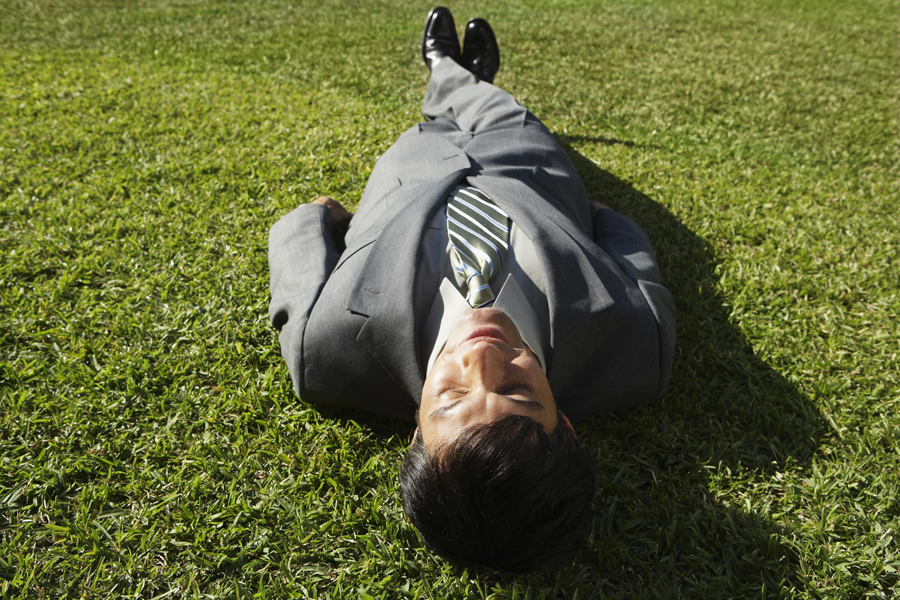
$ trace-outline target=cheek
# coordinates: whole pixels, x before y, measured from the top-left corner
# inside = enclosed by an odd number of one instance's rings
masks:
[[[555,408],[555,402],[549,382],[546,376],[543,372],[538,361],[533,355],[529,355],[529,359],[519,365],[523,372],[527,373],[529,383],[536,393],[540,396],[542,400],[548,400],[552,401]]]
[[[455,387],[453,375],[452,371],[445,365],[436,365],[427,376],[422,389],[422,394],[420,404],[422,410],[436,402],[436,398],[440,394],[442,390]]]
[[[521,371],[526,372],[531,379],[538,380],[546,380],[546,377],[542,370],[539,362],[534,355],[529,353],[529,354],[523,356],[514,363]]]

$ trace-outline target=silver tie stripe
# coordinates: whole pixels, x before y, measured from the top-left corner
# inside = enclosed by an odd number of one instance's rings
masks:
[[[478,308],[492,305],[495,298],[487,282],[501,270],[508,254],[509,232],[510,221],[508,215],[485,194],[476,188],[461,186],[455,188],[449,196],[447,206],[447,228],[451,249],[451,263],[465,283],[462,287],[469,305]]]

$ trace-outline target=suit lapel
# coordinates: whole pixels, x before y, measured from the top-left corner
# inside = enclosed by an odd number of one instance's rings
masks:
[[[424,382],[424,372],[419,364],[418,340],[419,322],[428,315],[413,315],[415,281],[422,237],[425,226],[442,204],[450,190],[465,174],[470,164],[462,152],[458,151],[460,160],[451,161],[445,158],[446,172],[441,178],[404,184],[403,189],[394,191],[404,209],[399,211],[378,235],[349,299],[348,310],[354,313],[369,316],[356,340],[389,372],[396,382],[418,402]]]

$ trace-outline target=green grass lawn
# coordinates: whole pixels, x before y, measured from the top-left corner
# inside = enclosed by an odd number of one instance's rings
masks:
[[[497,0],[450,3],[459,24],[476,15],[490,19],[500,41],[503,65],[496,81],[544,120],[570,154],[592,197],[638,220],[652,238],[679,312],[679,343],[670,390],[655,406],[577,423],[581,438],[598,460],[594,526],[575,561],[537,577],[460,569],[428,553],[401,513],[397,473],[410,428],[358,414],[318,410],[294,398],[275,332],[268,326],[267,228],[293,207],[326,193],[355,206],[376,159],[418,116],[427,78],[417,46],[429,4],[385,1],[0,0],[0,598],[370,598],[900,598],[900,89],[900,4],[895,0],[722,0]]]

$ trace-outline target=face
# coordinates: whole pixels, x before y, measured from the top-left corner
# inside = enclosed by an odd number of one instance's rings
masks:
[[[472,309],[460,316],[452,328],[446,344],[426,378],[419,413],[419,424],[424,443],[429,448],[454,439],[470,425],[492,423],[510,415],[522,415],[530,417],[541,423],[548,435],[556,429],[558,418],[556,404],[548,382],[536,357],[523,341],[516,327],[505,313],[494,308]]]

